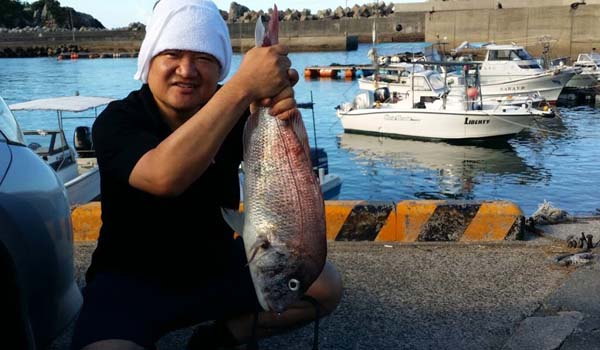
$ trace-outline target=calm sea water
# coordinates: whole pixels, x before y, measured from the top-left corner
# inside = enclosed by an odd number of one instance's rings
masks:
[[[359,90],[356,81],[332,80],[301,80],[295,88],[298,102],[308,102],[312,93],[315,104],[314,114],[317,144],[328,152],[330,171],[342,175],[343,183],[340,199],[392,200],[419,199],[470,199],[479,200],[502,199],[516,202],[528,216],[545,200],[573,214],[590,215],[600,208],[600,110],[590,106],[559,107],[561,119],[547,121],[502,143],[467,145],[455,145],[447,143],[392,139],[344,134],[333,108],[341,102],[350,101]],[[107,96],[120,99],[141,85],[131,78],[136,70],[136,59],[110,59],[63,61],[47,58],[31,59],[0,59],[0,94],[8,104],[39,98],[72,95],[77,91],[82,95]],[[290,53],[293,65],[301,74],[306,66],[353,63],[367,63],[368,45],[360,45],[359,50],[351,52]],[[24,128],[36,128],[55,125],[55,116],[51,113],[18,113],[17,117]],[[303,114],[309,133],[312,137],[313,124],[311,110],[304,110]],[[72,135],[73,128],[86,122],[70,120],[66,122],[67,135]],[[237,68],[242,57],[235,54],[233,68]]]

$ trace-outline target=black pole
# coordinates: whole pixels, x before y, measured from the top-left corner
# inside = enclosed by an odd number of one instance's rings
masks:
[[[313,95],[312,90],[310,91],[311,101],[312,118],[313,122],[313,131],[314,137],[315,151],[316,153],[317,146],[316,127],[315,117],[314,110]]]

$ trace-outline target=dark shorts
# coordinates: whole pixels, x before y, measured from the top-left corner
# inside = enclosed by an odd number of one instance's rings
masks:
[[[72,342],[72,350],[79,349],[94,342],[110,339],[128,340],[151,350],[159,338],[171,331],[187,327],[210,320],[226,319],[234,316],[261,310],[254,289],[247,264],[242,242],[238,239],[236,245],[235,264],[231,271],[222,278],[211,281],[210,287],[195,288],[184,291],[168,288],[146,280],[135,279],[116,273],[99,272],[83,290],[84,303],[77,321]]]

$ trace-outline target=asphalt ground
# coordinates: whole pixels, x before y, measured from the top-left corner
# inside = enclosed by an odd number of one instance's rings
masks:
[[[596,242],[600,239],[600,220],[592,220],[543,228],[543,236],[528,236],[526,241],[478,244],[448,243],[419,243],[329,242],[329,259],[338,267],[344,282],[344,296],[338,309],[320,323],[320,349],[562,349],[600,349],[600,259],[596,256],[591,263],[581,266],[561,266],[555,262],[555,257],[582,250],[568,247],[564,238],[584,232],[594,234]],[[312,349],[313,329],[312,325],[289,333],[260,341],[260,349]],[[77,281],[81,284],[95,243],[78,243],[76,247]],[[158,344],[160,350],[183,349],[192,329],[186,329],[166,335]],[[67,350],[72,330],[71,326],[48,348],[52,350]],[[593,255],[600,255],[600,248],[594,248]]]

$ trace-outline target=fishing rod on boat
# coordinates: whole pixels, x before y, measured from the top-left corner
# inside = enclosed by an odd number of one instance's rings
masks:
[[[311,89],[310,94],[310,102],[302,103],[297,103],[297,107],[299,108],[306,109],[311,109],[312,114],[313,128],[314,146],[316,150],[317,146],[316,127],[316,123],[314,109],[314,107],[313,94]]]

